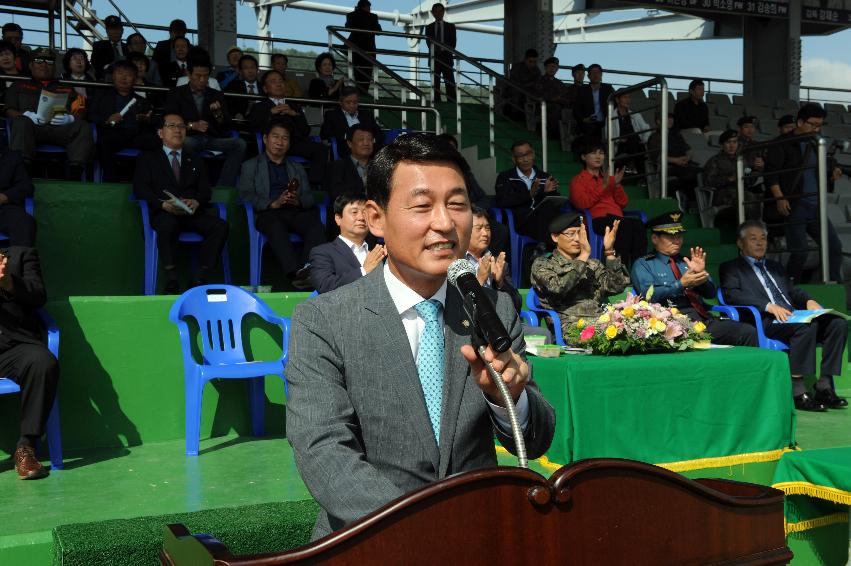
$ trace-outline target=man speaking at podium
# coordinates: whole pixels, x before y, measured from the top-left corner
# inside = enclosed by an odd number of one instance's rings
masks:
[[[289,383],[286,429],[302,479],[322,509],[313,534],[314,540],[357,520],[403,494],[450,475],[496,465],[494,436],[512,453],[515,449],[506,413],[497,390],[470,343],[471,326],[457,289],[447,284],[447,267],[467,252],[472,226],[472,214],[463,174],[467,164],[455,149],[432,134],[407,134],[380,151],[368,171],[366,216],[371,233],[384,239],[388,258],[384,265],[356,281],[298,306],[292,319],[287,376]],[[512,340],[512,349],[496,356],[489,347],[487,355],[503,378],[515,402],[530,459],[543,455],[551,444],[555,423],[554,411],[531,380],[519,320],[509,297],[487,290]]]

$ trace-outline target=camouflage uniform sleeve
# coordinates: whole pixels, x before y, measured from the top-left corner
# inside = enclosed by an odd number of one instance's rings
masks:
[[[531,274],[531,283],[540,297],[566,294],[571,291],[582,279],[586,277],[589,269],[587,263],[579,260],[562,262],[556,261],[551,258],[539,258],[533,263]]]
[[[630,276],[625,266],[620,258],[616,258],[606,261],[605,265],[601,263],[597,263],[598,266],[597,279],[600,284],[601,289],[606,296],[621,294],[631,283]]]
[[[722,178],[722,175],[718,165],[719,160],[718,160],[717,156],[713,156],[705,163],[704,176],[707,186],[718,188],[726,183],[726,180]]]

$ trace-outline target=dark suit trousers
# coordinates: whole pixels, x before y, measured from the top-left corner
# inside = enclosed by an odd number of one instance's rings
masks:
[[[256,218],[256,228],[268,238],[268,243],[285,274],[290,275],[302,267],[307,262],[311,248],[326,242],[325,233],[317,208],[306,209],[287,207],[277,209],[269,209],[259,212]],[[293,244],[290,240],[291,232],[300,235],[303,241],[301,257],[296,254]]]
[[[703,319],[695,310],[689,307],[680,309],[682,313],[687,315],[692,321],[703,321],[707,328],[707,331],[711,334],[713,343],[737,346],[745,346],[758,347],[758,336],[756,330],[752,325],[727,319],[723,319],[711,316],[707,319]]]
[[[193,215],[175,215],[162,210],[151,212],[151,225],[157,233],[157,245],[160,257],[160,261],[163,266],[171,267],[176,265],[176,250],[178,243],[178,238],[181,232],[195,232],[201,235],[203,239],[200,245],[199,258],[200,264],[203,269],[207,269],[215,267],[220,256],[228,234],[228,224],[216,215],[214,210],[201,208]]]
[[[806,375],[815,374],[816,347],[818,343],[822,344],[822,359],[820,376],[835,376],[841,374],[844,349],[847,337],[847,322],[839,317],[825,315],[814,319],[811,323],[799,324],[774,324],[769,321],[764,326],[766,336],[781,341],[789,346],[790,371],[792,375]]]
[[[352,64],[354,68],[354,76],[357,87],[364,93],[368,93],[370,84],[372,80],[373,70],[373,63],[359,53],[353,52],[352,55]],[[370,53],[370,55],[374,57],[376,53]]]
[[[434,69],[433,82],[435,93],[435,101],[441,101],[440,79],[442,75],[446,88],[447,101],[456,101],[456,86],[454,74],[454,59],[451,53],[442,53],[436,53],[434,60]]]
[[[20,343],[12,346],[4,345],[0,358],[0,376],[7,377],[19,385],[21,392],[21,436],[41,437],[44,433],[45,425],[56,396],[59,374],[59,365],[57,360],[45,346],[38,344]]]
[[[4,233],[10,237],[10,245],[16,246],[35,247],[36,225],[34,218],[28,214],[22,206],[13,204],[0,205],[0,232]]]
[[[307,172],[309,181],[313,185],[320,185],[324,182],[328,160],[328,148],[324,144],[302,139],[292,139],[288,154],[300,157],[310,160],[310,165]]]
[[[808,246],[807,233],[818,243],[820,239],[817,204],[808,202],[803,199],[798,199],[791,203],[792,210],[788,218],[789,224],[784,225],[787,244],[787,249],[791,250],[786,267],[787,274],[797,284],[802,283],[803,270],[808,254],[806,250]],[[842,257],[842,244],[832,223],[828,220],[828,246],[829,278],[834,281],[842,281],[841,273]]]
[[[530,207],[522,206],[511,209],[514,215],[515,225],[515,229],[519,234],[531,237],[540,242],[544,242],[549,246],[552,242],[549,234],[548,225],[554,218],[561,214],[561,209],[554,207],[550,207],[540,208],[533,211]]]
[[[592,223],[593,231],[602,238],[605,233],[605,228],[613,226],[614,220],[621,219],[614,246],[615,250],[627,268],[630,268],[633,262],[647,253],[647,245],[646,228],[639,218],[631,217],[619,217],[609,214],[607,216],[593,219]]]
[[[97,151],[99,163],[103,172],[103,181],[108,182],[118,182],[120,167],[114,155],[118,152],[125,149],[154,150],[162,147],[162,142],[154,132],[141,132],[135,129],[126,128],[100,127],[98,131]]]

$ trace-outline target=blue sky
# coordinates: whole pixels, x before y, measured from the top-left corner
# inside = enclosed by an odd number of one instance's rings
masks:
[[[603,44],[575,44],[558,46],[556,54],[564,64],[599,62],[606,68],[688,75],[698,68],[704,76],[737,79],[741,78],[742,68],[741,40],[705,40],[692,41]],[[805,38],[803,42],[803,84],[851,89],[851,29],[831,36]],[[272,18],[272,31],[275,36],[303,40],[326,41],[325,26],[331,24],[343,25],[345,16],[289,9],[285,12],[275,8]],[[134,0],[119,2],[121,7],[131,19],[165,25],[174,17],[184,18],[192,28],[197,21],[194,1]],[[502,52],[501,37],[490,35],[468,32],[459,34],[459,48],[467,54],[483,57],[500,57]],[[256,22],[252,8],[238,4],[237,13],[239,33],[256,34]],[[394,11],[405,5],[409,11],[415,5],[391,0],[372,0],[374,10]],[[94,0],[93,4],[102,18],[113,12],[105,0]],[[383,42],[386,47],[403,50],[405,46],[402,40],[394,39]],[[355,1],[335,0],[338,5],[353,6]],[[401,30],[388,22],[383,22],[384,29]],[[28,22],[19,17],[17,21],[26,27]],[[150,32],[149,39],[161,39]]]

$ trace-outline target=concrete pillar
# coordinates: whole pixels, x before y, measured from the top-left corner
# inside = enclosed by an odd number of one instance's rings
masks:
[[[553,54],[555,50],[553,39],[553,21],[552,0],[504,0],[504,49],[505,71],[507,75],[512,63],[522,60],[525,52],[528,48],[534,48],[538,50],[540,62]]]
[[[788,19],[744,17],[743,34],[743,68],[744,94],[752,98],[760,104],[773,106],[778,98],[799,99],[801,64],[800,18],[801,10],[801,0],[790,0],[789,12],[796,15]]]
[[[237,23],[236,14],[236,3],[231,0],[210,0],[203,2],[197,2],[198,32],[198,44],[209,51],[214,66],[227,66],[226,54],[228,49],[237,43],[236,36]]]

